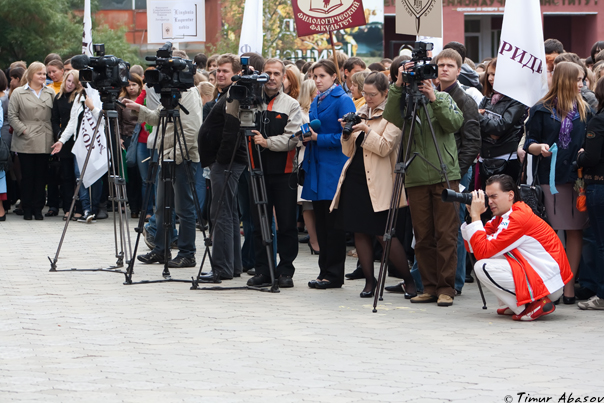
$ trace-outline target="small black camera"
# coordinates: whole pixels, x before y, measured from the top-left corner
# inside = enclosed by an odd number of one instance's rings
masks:
[[[112,55],[105,55],[105,48],[104,44],[94,44],[93,48],[96,56],[90,57],[83,55],[74,56],[71,60],[72,66],[79,71],[79,81],[89,83],[91,87],[98,90],[101,94],[103,100],[103,95],[108,93],[119,94],[121,88],[126,87],[128,83],[130,64]]]
[[[348,136],[353,132],[353,126],[354,126],[362,122],[362,120],[360,116],[353,112],[348,113],[342,117],[342,121],[346,123],[343,129],[343,135]]]

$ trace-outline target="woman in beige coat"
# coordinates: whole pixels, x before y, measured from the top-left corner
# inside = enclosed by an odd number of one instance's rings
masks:
[[[42,210],[46,201],[45,187],[49,156],[53,138],[51,115],[55,93],[52,89],[45,87],[46,71],[44,64],[35,62],[30,65],[25,73],[27,84],[14,90],[11,94],[8,115],[9,122],[14,130],[11,145],[11,150],[18,153],[22,171],[21,192],[21,200],[25,220],[31,220],[33,215],[36,220],[43,220]]]
[[[349,157],[343,169],[331,207],[337,210],[336,227],[355,234],[355,244],[358,256],[366,281],[364,288],[360,295],[362,299],[374,296],[376,282],[374,275],[374,267],[373,236],[377,237],[382,246],[395,176],[394,171],[401,139],[401,129],[381,118],[388,94],[388,79],[383,73],[373,72],[366,77],[363,94],[367,103],[360,109],[358,114],[364,121],[353,127],[353,133],[348,136],[342,135],[341,140],[343,153]],[[410,273],[404,248],[396,236],[392,241],[389,259],[405,280],[406,291],[410,296],[416,293],[414,281]],[[406,207],[406,199],[403,193],[399,207]]]

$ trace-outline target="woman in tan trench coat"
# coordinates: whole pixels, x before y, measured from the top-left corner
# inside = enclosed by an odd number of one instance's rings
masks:
[[[27,84],[14,90],[11,95],[9,103],[8,120],[14,131],[11,144],[11,150],[18,153],[22,171],[21,192],[21,200],[25,220],[31,220],[33,215],[37,221],[43,219],[42,210],[46,201],[45,187],[49,156],[53,138],[53,133],[51,123],[51,114],[55,95],[53,90],[44,86],[46,78],[46,67],[41,63],[35,62],[30,65],[25,73]]]
[[[383,73],[373,72],[366,77],[363,90],[366,103],[357,114],[363,118],[363,122],[353,127],[354,131],[350,136],[341,135],[342,153],[349,157],[343,169],[331,208],[337,210],[336,225],[344,230],[355,234],[355,244],[358,256],[366,281],[365,286],[360,295],[361,298],[373,297],[376,284],[374,270],[373,235],[383,244],[383,239],[395,176],[394,171],[401,139],[401,129],[381,118],[388,94],[388,79]],[[415,284],[410,273],[404,248],[396,236],[392,240],[389,260],[402,275],[406,285],[406,291],[410,296],[416,293]],[[399,207],[405,207],[407,203],[403,192]]]

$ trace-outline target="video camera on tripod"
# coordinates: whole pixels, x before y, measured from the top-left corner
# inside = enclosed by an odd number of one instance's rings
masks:
[[[80,55],[74,56],[71,60],[72,66],[79,71],[79,80],[84,83],[88,83],[93,88],[98,90],[105,109],[114,109],[113,105],[120,93],[122,88],[128,86],[130,64],[121,59],[111,55],[105,55],[105,48],[104,44],[93,44],[95,56]]]
[[[230,78],[234,83],[229,90],[228,95],[227,102],[231,102],[235,100],[239,101],[239,119],[241,123],[241,128],[248,129],[256,129],[257,125],[255,120],[256,112],[259,112],[259,107],[262,103],[263,91],[262,87],[267,82],[269,78],[267,74],[254,71],[249,64],[250,56],[241,56],[240,60],[242,67],[241,73]]]
[[[147,70],[144,74],[145,81],[149,87],[153,87],[157,94],[159,94],[162,105],[167,109],[175,109],[179,104],[179,100],[181,97],[181,92],[185,91],[194,86],[194,77],[196,70],[194,63],[190,60],[172,56],[173,50],[172,42],[167,42],[156,52],[156,56],[146,57],[149,64],[157,68],[154,70]]]

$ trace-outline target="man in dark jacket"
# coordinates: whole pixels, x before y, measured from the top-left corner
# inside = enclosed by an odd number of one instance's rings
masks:
[[[477,105],[473,98],[465,92],[457,81],[462,69],[462,58],[455,49],[444,49],[435,59],[434,63],[438,66],[440,90],[449,93],[463,114],[464,122],[460,130],[455,135],[458,153],[458,160],[461,173],[460,187],[468,188],[472,174],[472,164],[478,155],[481,147],[480,116]],[[465,281],[466,253],[460,229],[458,233],[457,258],[457,265],[455,281],[455,293],[460,295]],[[464,221],[466,208],[464,204],[460,204],[459,214],[461,223]]]
[[[246,154],[242,143],[238,146],[237,136],[225,136],[226,103],[227,94],[233,75],[242,69],[238,57],[232,54],[223,54],[217,61],[217,85],[222,88],[222,94],[210,111],[200,130],[198,139],[202,166],[211,168],[210,178],[212,190],[212,200],[210,210],[210,220],[212,224],[212,231],[213,243],[212,256],[213,272],[201,280],[231,279],[235,276],[240,276],[242,271],[241,254],[241,242],[239,228],[239,216],[237,200],[237,194],[239,178],[246,166]],[[225,71],[224,75],[219,79],[220,71]]]

